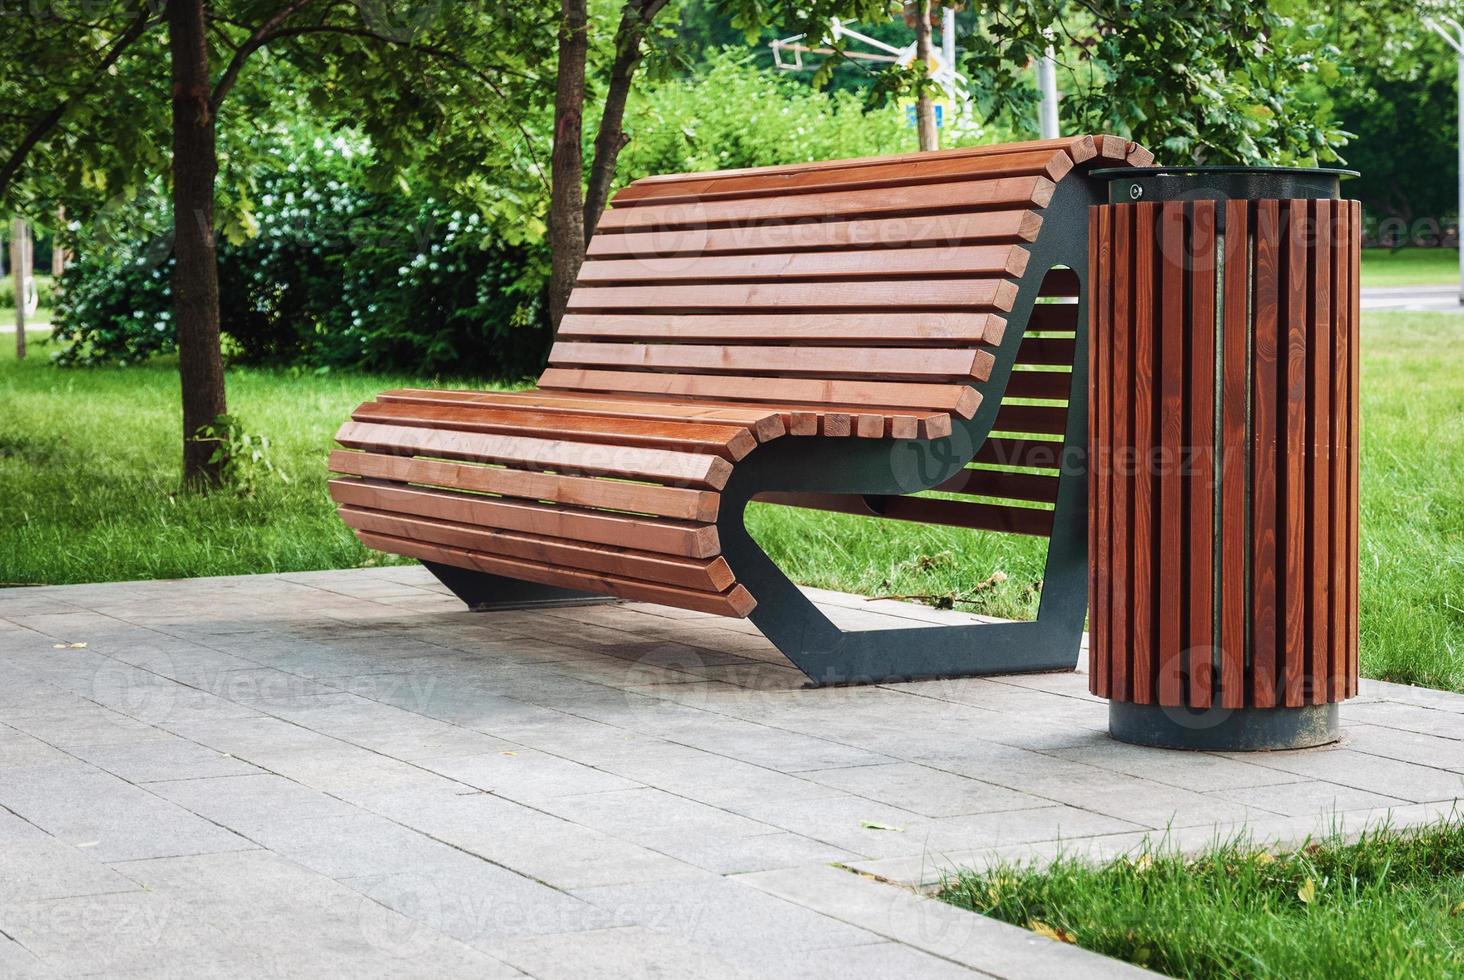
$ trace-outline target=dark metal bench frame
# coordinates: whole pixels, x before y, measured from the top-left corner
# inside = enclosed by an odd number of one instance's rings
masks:
[[[953,417],[953,434],[937,440],[875,440],[814,436],[780,439],[761,445],[737,465],[723,492],[717,527],[724,558],[759,603],[748,617],[770,641],[817,685],[868,683],[936,677],[1069,670],[1076,666],[1088,600],[1087,562],[1088,282],[1088,208],[1104,201],[1105,186],[1076,171],[1058,183],[1052,199],[1044,208],[1039,236],[1027,249],[1030,255],[990,379],[982,384],[983,402],[971,420]],[[906,494],[934,487],[960,472],[978,451],[992,429],[1030,317],[1048,271],[1066,266],[1078,280],[1074,356],[1057,495],[1037,619],[1030,621],[844,631],[828,619],[766,554],[744,527],[744,508],[759,494],[775,491],[859,493],[878,511],[880,496]],[[424,561],[429,570],[473,610],[617,600]]]

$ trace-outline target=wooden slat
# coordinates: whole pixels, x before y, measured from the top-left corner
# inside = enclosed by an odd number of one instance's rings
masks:
[[[874,414],[861,414],[856,417],[855,426],[856,435],[862,438],[882,438],[885,433],[885,420],[882,415]]]
[[[755,601],[740,584],[725,593],[712,593],[523,561],[359,531],[358,536],[367,546],[416,558],[547,585],[593,592],[631,600],[649,602],[731,617],[745,617],[755,606]]]
[[[973,462],[990,465],[1051,469],[1059,469],[1065,443],[1057,441],[996,437],[988,437],[975,455]]]
[[[363,404],[351,416],[358,421],[391,425],[414,426],[465,432],[517,435],[617,446],[636,446],[716,455],[732,461],[745,457],[757,444],[756,438],[746,427],[687,421],[677,422],[575,415],[472,405],[444,405],[390,401]]]
[[[916,409],[953,413],[969,419],[980,402],[980,394],[971,386],[826,379],[772,378],[746,378],[643,372],[620,372],[549,368],[540,378],[541,387],[593,391],[627,391],[661,395],[677,395],[764,402],[769,401],[809,404],[865,405],[869,408]]]
[[[1006,322],[998,314],[926,311],[911,313],[758,314],[565,314],[557,334],[558,340],[598,340],[748,343],[791,342],[802,346],[858,344],[862,348],[935,344],[954,346],[1000,344]]]
[[[587,256],[592,259],[639,258],[725,254],[749,254],[838,249],[869,249],[878,254],[929,245],[953,246],[965,243],[1018,243],[1035,241],[1041,226],[1041,213],[1024,209],[925,215],[784,224],[761,223],[725,228],[692,227],[617,234],[597,231],[587,246]]]
[[[1159,246],[1161,299],[1156,335],[1160,369],[1157,381],[1159,422],[1156,434],[1157,457],[1155,522],[1159,530],[1154,600],[1157,622],[1157,691],[1160,704],[1175,706],[1183,704],[1185,663],[1181,642],[1181,618],[1185,581],[1180,552],[1183,546],[1181,451],[1184,435],[1185,336],[1189,331],[1185,306],[1185,202],[1165,201],[1160,209]]]
[[[1067,406],[1021,405],[1004,402],[998,412],[992,428],[996,431],[1065,435],[1067,422]]]
[[[1134,462],[1131,495],[1133,511],[1132,542],[1132,646],[1134,653],[1132,670],[1133,696],[1138,703],[1153,703],[1156,666],[1154,658],[1154,516],[1155,504],[1153,459],[1148,455],[1154,443],[1156,346],[1153,302],[1156,263],[1155,248],[1157,204],[1142,202],[1136,205],[1133,328],[1133,445],[1142,455]]]
[[[1192,206],[1189,272],[1189,335],[1191,345],[1187,381],[1190,421],[1187,444],[1191,449],[1187,462],[1189,471],[1185,479],[1190,521],[1187,530],[1188,571],[1188,619],[1185,644],[1188,651],[1188,704],[1206,709],[1213,704],[1213,668],[1215,608],[1213,602],[1214,576],[1214,550],[1219,529],[1214,524],[1217,438],[1214,406],[1217,332],[1215,309],[1216,262],[1215,209],[1214,201],[1195,201]]]
[[[1349,201],[1350,208],[1348,242],[1349,254],[1348,271],[1350,314],[1349,396],[1350,409],[1349,472],[1350,486],[1348,508],[1349,553],[1347,557],[1349,610],[1348,634],[1350,653],[1348,670],[1349,696],[1356,696],[1359,673],[1359,588],[1358,579],[1360,563],[1359,536],[1360,366],[1360,279],[1359,275],[1362,228],[1361,202]]]
[[[691,521],[714,522],[718,514],[720,495],[715,492],[521,470],[499,467],[334,449],[327,463],[332,473],[500,495],[528,500],[552,501],[566,506],[611,509]]]
[[[974,146],[938,151],[925,151],[838,160],[768,165],[711,172],[657,175],[641,178],[633,186],[656,185],[678,185],[714,177],[726,178],[759,175],[791,174],[812,171],[845,169],[856,166],[878,166],[894,162],[938,160],[959,158],[966,159],[987,158],[1042,149],[1067,152],[1077,164],[1098,156],[1097,142],[1102,136],[1078,135],[1066,137]],[[1124,159],[1120,157],[1106,157],[1110,159]],[[1130,149],[1136,144],[1127,144]]]
[[[1249,547],[1246,462],[1250,449],[1247,443],[1248,385],[1249,381],[1247,304],[1251,278],[1249,237],[1251,228],[1247,202],[1234,200],[1224,203],[1226,232],[1223,245],[1223,322],[1221,326],[1222,398],[1221,445],[1219,450],[1221,583],[1220,600],[1220,705],[1225,708],[1242,708],[1250,694],[1245,687],[1246,652],[1249,640],[1246,629],[1247,587],[1245,562]]]
[[[1254,250],[1252,390],[1251,567],[1251,658],[1252,704],[1260,708],[1277,706],[1277,655],[1280,637],[1278,586],[1276,575],[1278,540],[1277,460],[1279,449],[1279,334],[1278,319],[1282,225],[1277,201],[1264,199],[1256,204],[1256,226]]]
[[[878,496],[879,510],[871,509],[864,495],[805,492],[767,492],[754,498],[762,502],[881,518],[972,529],[1036,535],[1050,535],[1053,511],[1043,509],[911,496]]]
[[[475,551],[509,558],[669,584],[702,591],[722,592],[734,585],[734,577],[724,557],[692,559],[510,532],[467,524],[435,520],[352,507],[340,507],[339,514],[349,526],[363,531]]]
[[[818,252],[770,253],[746,256],[708,255],[696,257],[638,258],[587,261],[580,267],[578,284],[762,281],[886,279],[899,276],[920,277],[921,282],[946,276],[1020,276],[1025,271],[1029,252],[1016,245],[977,245],[971,246]]]
[[[1004,210],[1048,205],[1055,186],[1048,178],[1035,175],[914,185],[902,188],[895,194],[860,189],[689,204],[654,204],[609,210],[601,217],[596,233],[722,224],[908,214],[930,211]]]
[[[1016,360],[1018,364],[1041,365],[1062,365],[1071,367],[1074,362],[1076,343],[1074,339],[1068,338],[1028,337],[1023,339],[1018,349]]]
[[[721,310],[764,309],[783,311],[790,309],[876,311],[881,308],[910,310],[958,308],[965,310],[980,308],[1010,311],[1018,289],[1011,279],[972,279],[960,280],[936,280],[913,285],[905,280],[861,280],[837,284],[794,282],[637,286],[577,286],[569,297],[567,310],[574,312],[629,310],[639,312],[659,310]]]
[[[413,427],[380,425],[353,421],[345,423],[336,435],[337,441],[349,448],[396,454],[424,455],[504,464],[523,469],[547,469],[574,475],[598,475],[720,490],[731,473],[731,465],[720,456],[488,434],[455,432]]]
[[[885,434],[890,438],[910,440],[920,438],[920,421],[916,416],[896,415],[888,418],[888,428]]]
[[[378,401],[389,402],[396,401],[454,405],[470,404],[609,418],[628,418],[673,421],[688,420],[743,425],[760,441],[768,441],[788,433],[782,417],[771,409],[758,406],[724,406],[660,402],[641,397],[630,400],[618,396],[565,392],[526,391],[512,392],[438,391],[426,389],[393,389],[378,396]]]
[[[1029,370],[1015,370],[1010,374],[1006,390],[1007,396],[1051,400],[1067,400],[1070,396],[1073,374],[1069,371]]]
[[[918,381],[967,381],[988,379],[994,362],[993,354],[984,350],[897,348],[726,346],[674,344],[599,343],[560,341],[552,347],[548,362],[555,367],[640,368],[694,372],[722,372],[742,375],[785,374],[813,377],[904,379]]]
[[[1309,266],[1310,319],[1307,335],[1307,366],[1309,395],[1307,431],[1305,435],[1309,519],[1306,580],[1310,599],[1304,648],[1307,656],[1305,700],[1312,705],[1326,702],[1328,695],[1328,680],[1335,672],[1330,655],[1330,579],[1334,556],[1330,549],[1330,470],[1331,374],[1334,363],[1333,339],[1335,332],[1331,311],[1332,226],[1330,201],[1310,201],[1307,206],[1312,220],[1312,253]]]
[[[662,204],[704,202],[763,196],[823,192],[831,190],[865,190],[892,188],[957,179],[990,179],[1009,176],[1040,175],[1057,182],[1072,169],[1073,159],[1069,154],[1048,148],[994,154],[975,160],[968,156],[856,162],[814,170],[742,175],[711,174],[670,184],[639,180],[616,194],[613,203],[616,208],[643,206],[649,203]]]
[[[789,435],[816,435],[819,430],[820,418],[831,412],[847,414],[861,410],[853,406],[830,407],[806,405],[801,406],[771,402],[758,404],[759,410],[775,413]],[[951,417],[946,412],[911,412],[918,425],[918,438],[925,439],[943,438],[952,432]],[[637,405],[650,396],[633,393],[608,392],[592,395],[565,390],[540,390],[531,394],[551,400],[559,398],[591,397],[615,401],[623,400]],[[694,401],[687,401],[681,404],[690,407],[705,406],[708,412],[718,411],[726,405],[729,412],[738,411],[737,406],[744,403],[699,398]]]
[[[561,538],[692,558],[708,558],[721,552],[715,527],[691,522],[680,522],[563,507],[355,479],[332,479],[327,483],[333,500],[342,505],[496,528],[547,537]]]
[[[1109,592],[1111,533],[1111,491],[1113,435],[1111,431],[1112,373],[1111,367],[1112,233],[1112,207],[1094,207],[1089,210],[1089,281],[1094,289],[1089,308],[1089,490],[1093,515],[1089,522],[1090,653],[1090,691],[1100,697],[1110,697],[1113,656],[1111,632],[1112,609]]]
[[[1283,607],[1280,616],[1283,633],[1282,665],[1283,703],[1288,706],[1303,705],[1307,654],[1306,645],[1306,550],[1307,502],[1306,469],[1308,288],[1308,206],[1305,201],[1289,200],[1284,211],[1286,312],[1285,317],[1283,460],[1285,479],[1280,518],[1284,552],[1281,574]]]
[[[819,424],[819,435],[831,437],[847,437],[852,435],[855,416],[844,412],[831,412],[820,415]]]
[[[881,512],[882,517],[920,523],[1041,536],[1051,536],[1053,510],[919,497],[895,497],[887,500]]]
[[[1044,503],[1056,503],[1059,482],[1056,476],[1026,473],[1019,473],[979,468],[967,468],[933,489],[940,491],[959,494],[993,497]]]
[[[1132,647],[1131,587],[1133,543],[1130,522],[1130,460],[1115,457],[1109,464],[1111,469],[1113,541],[1111,584],[1111,606],[1113,613],[1110,646],[1113,651],[1112,698],[1129,699],[1132,689],[1131,651]],[[1134,208],[1118,207],[1114,213],[1113,347],[1111,361],[1113,368],[1112,428],[1115,447],[1132,446],[1131,394],[1132,376],[1132,307],[1136,299],[1133,292],[1134,275],[1133,260]]]
[[[1349,406],[1348,369],[1351,359],[1351,347],[1355,340],[1351,328],[1349,273],[1350,208],[1346,202],[1330,202],[1334,247],[1331,252],[1331,310],[1335,344],[1330,375],[1329,483],[1331,487],[1329,549],[1332,559],[1329,570],[1330,616],[1328,627],[1331,672],[1330,700],[1339,701],[1348,696],[1348,656],[1347,625],[1348,589],[1348,513],[1347,459]]]
[[[1076,329],[1078,308],[1077,303],[1055,302],[1053,303],[1038,303],[1033,306],[1028,319],[1027,329],[1028,335],[1034,331],[1071,333]],[[987,343],[996,343],[988,340]]]

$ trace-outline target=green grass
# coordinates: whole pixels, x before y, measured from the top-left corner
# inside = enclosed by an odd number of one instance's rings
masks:
[[[1331,980],[1415,980],[1464,976],[1464,823],[1454,820],[1411,831],[1374,830],[1352,844],[1335,837],[1312,842],[1292,851],[1273,853],[1234,840],[1196,857],[1185,857],[1162,845],[1150,845],[1137,856],[1094,867],[1068,857],[1047,866],[1011,865],[957,875],[946,881],[939,896],[951,903],[1179,978],[1327,978]]]
[[[1459,254],[1457,249],[1437,248],[1406,248],[1395,250],[1380,248],[1369,248],[1362,251],[1361,283],[1365,287],[1375,287],[1458,284],[1460,280]]]
[[[280,371],[230,370],[228,378],[230,406],[249,430],[269,437],[271,459],[290,480],[261,480],[252,496],[226,492],[203,496],[179,492],[181,441],[176,365],[166,362],[125,368],[61,369],[50,364],[43,333],[32,334],[31,356],[17,364],[10,343],[0,355],[0,554],[0,582],[33,584],[237,574],[358,566],[392,560],[367,551],[335,517],[326,492],[323,462],[334,431],[354,406],[384,388],[409,380],[376,376],[317,376]]]
[[[32,357],[20,365],[0,339],[0,582],[35,584],[303,570],[393,561],[363,549],[336,518],[326,494],[323,463],[335,430],[352,407],[386,387],[429,379],[234,369],[229,374],[230,407],[249,429],[272,439],[271,459],[291,482],[262,480],[252,497],[226,492],[204,497],[178,493],[180,441],[176,368],[167,362],[126,368],[58,369],[48,363],[48,347],[35,343]],[[1364,323],[1361,637],[1365,675],[1464,691],[1464,485],[1464,372],[1456,367],[1463,325],[1453,314],[1371,314]],[[969,598],[961,607],[998,616],[1030,617],[1035,611],[1046,548],[1041,540],[755,505],[748,519],[753,533],[798,582],[865,594]]]

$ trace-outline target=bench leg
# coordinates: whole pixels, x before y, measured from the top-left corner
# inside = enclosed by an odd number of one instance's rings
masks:
[[[759,602],[748,618],[778,649],[816,685],[867,684],[928,678],[1074,670],[1078,661],[1086,604],[1086,564],[1084,555],[1050,555],[1039,614],[1036,621],[844,631],[835,625],[777,566],[744,529],[739,508],[736,518],[721,521],[722,549],[742,582]]]
[[[598,594],[544,585],[438,563],[423,561],[423,565],[473,611],[480,611],[548,606],[592,604],[615,602],[620,600]]]

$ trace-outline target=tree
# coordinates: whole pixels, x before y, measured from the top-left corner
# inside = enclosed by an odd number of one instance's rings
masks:
[[[926,151],[939,149],[939,138],[929,83],[925,77],[932,55],[931,34],[931,22],[932,12],[930,0],[919,0],[914,4],[915,12],[914,22],[916,37],[917,95],[916,118],[920,150]]]

